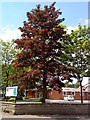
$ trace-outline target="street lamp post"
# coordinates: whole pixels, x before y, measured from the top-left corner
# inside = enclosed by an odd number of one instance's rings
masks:
[[[83,96],[82,85],[82,78],[81,77],[80,82],[81,94],[81,103],[83,103]]]

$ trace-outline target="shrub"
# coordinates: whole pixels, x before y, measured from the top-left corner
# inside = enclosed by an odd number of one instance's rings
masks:
[[[41,102],[41,99],[39,98],[30,98],[28,99],[32,102]]]
[[[15,101],[17,99],[15,98],[11,98],[7,101]]]

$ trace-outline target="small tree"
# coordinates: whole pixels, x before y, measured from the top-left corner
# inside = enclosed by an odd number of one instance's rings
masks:
[[[83,27],[79,24],[77,29],[71,32],[71,34],[67,34],[66,39],[66,41],[64,43],[64,50],[63,48],[64,53],[62,59],[64,60],[65,64],[67,64],[71,65],[75,68],[74,73],[74,77],[76,77],[80,83],[81,88],[82,86],[82,82],[81,84],[82,80],[81,79],[86,76],[88,77],[89,75],[89,57],[90,43],[88,39],[88,30],[90,29],[86,28],[86,26]],[[81,89],[81,100],[82,98],[82,87]]]
[[[59,78],[63,78],[62,77],[69,80],[70,78],[69,71],[70,73],[71,68],[69,69],[61,62],[59,58],[62,53],[61,48],[62,48],[61,43],[61,41],[64,41],[64,37],[65,33],[64,29],[59,25],[64,19],[58,19],[59,15],[61,15],[61,13],[59,10],[55,10],[55,2],[50,6],[44,6],[44,10],[40,9],[40,5],[39,5],[34,9],[30,12],[27,12],[27,14],[28,22],[24,21],[24,26],[19,28],[22,33],[21,37],[23,38],[15,40],[16,45],[17,44],[16,48],[21,49],[21,53],[17,54],[17,58],[14,62],[14,67],[17,69],[22,69],[26,67],[31,67],[31,70],[27,71],[22,71],[24,72],[16,77],[19,79],[19,85],[25,88],[25,87],[30,88],[38,88],[38,87],[43,90],[43,103],[45,103],[46,94],[47,86],[56,90],[58,90],[60,91],[62,86],[64,86],[63,82],[61,81],[64,80]]]
[[[1,56],[1,60],[2,60],[1,64],[2,72],[1,71],[2,75],[2,80],[1,85],[3,89],[9,85],[13,83],[9,81],[8,82],[8,78],[12,75],[15,74],[16,71],[12,64],[12,62],[15,58],[16,53],[17,53],[15,49],[14,50],[13,40],[10,42],[5,42],[2,40],[0,41],[1,45],[0,43],[1,47],[1,53],[0,51]]]

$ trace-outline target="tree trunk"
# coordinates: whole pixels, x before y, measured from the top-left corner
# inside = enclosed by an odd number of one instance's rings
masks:
[[[9,71],[6,72],[7,80],[6,87],[8,87],[8,83]]]
[[[6,83],[6,87],[8,87],[8,83],[9,71],[6,72],[7,79]],[[8,100],[7,96],[6,98],[6,102]],[[6,88],[5,90],[5,95],[6,93]]]
[[[44,70],[44,74],[43,83],[43,94],[42,103],[45,103],[46,95],[47,94],[46,91],[46,81],[47,75],[46,77],[46,72]]]
[[[45,103],[46,95],[46,88],[43,88],[43,94],[42,103]]]

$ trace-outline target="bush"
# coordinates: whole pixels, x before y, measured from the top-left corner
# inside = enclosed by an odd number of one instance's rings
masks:
[[[41,102],[41,99],[39,98],[29,98],[30,102]]]
[[[15,101],[17,99],[15,98],[11,98],[7,101]]]
[[[30,98],[28,97],[23,97],[23,100],[28,99]]]
[[[32,102],[41,102],[41,98],[35,98],[23,97],[24,102],[25,101]]]

